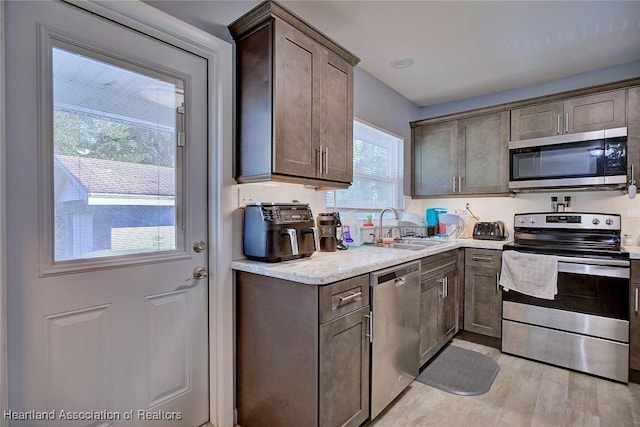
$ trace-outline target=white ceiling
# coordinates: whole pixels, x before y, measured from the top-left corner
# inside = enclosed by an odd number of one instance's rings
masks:
[[[362,59],[360,67],[419,106],[435,105],[550,81],[586,72],[640,60],[640,1],[341,1],[293,0],[280,3]],[[149,0],[150,4],[219,37],[230,40],[226,26],[256,5],[258,1],[159,1]],[[407,69],[395,69],[390,66],[391,61],[411,57],[415,63]]]

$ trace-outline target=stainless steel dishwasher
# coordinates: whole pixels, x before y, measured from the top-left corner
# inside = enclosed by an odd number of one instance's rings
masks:
[[[420,262],[416,261],[375,272],[370,274],[371,296],[370,340],[371,344],[371,411],[370,415],[371,421],[400,393],[406,388],[419,373],[419,328],[420,306]]]

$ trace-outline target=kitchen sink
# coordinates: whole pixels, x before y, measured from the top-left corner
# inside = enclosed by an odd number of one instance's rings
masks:
[[[401,239],[401,244],[419,245],[424,247],[440,245],[441,244],[446,243],[445,241],[441,240],[437,240],[417,239],[403,239],[402,241]]]
[[[412,244],[399,242],[395,242],[392,244],[387,244],[377,243],[373,246],[392,249],[419,250],[425,249],[425,245]]]
[[[432,240],[410,239],[404,239],[406,240],[397,241],[392,244],[386,244],[378,243],[373,246],[388,248],[393,249],[418,250],[423,249],[427,247],[435,246],[446,242],[442,241]]]

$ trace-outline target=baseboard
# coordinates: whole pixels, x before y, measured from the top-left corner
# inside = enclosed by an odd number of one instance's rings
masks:
[[[501,339],[480,334],[472,332],[461,330],[454,337],[462,340],[471,342],[495,348],[501,351]]]
[[[630,369],[629,370],[629,382],[640,384],[640,370]]]

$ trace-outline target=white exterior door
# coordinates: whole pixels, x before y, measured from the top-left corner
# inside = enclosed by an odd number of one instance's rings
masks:
[[[9,394],[10,425],[102,426],[107,425],[199,426],[209,420],[208,370],[207,207],[207,60],[65,3],[35,2],[6,2],[7,208],[7,306]]]

